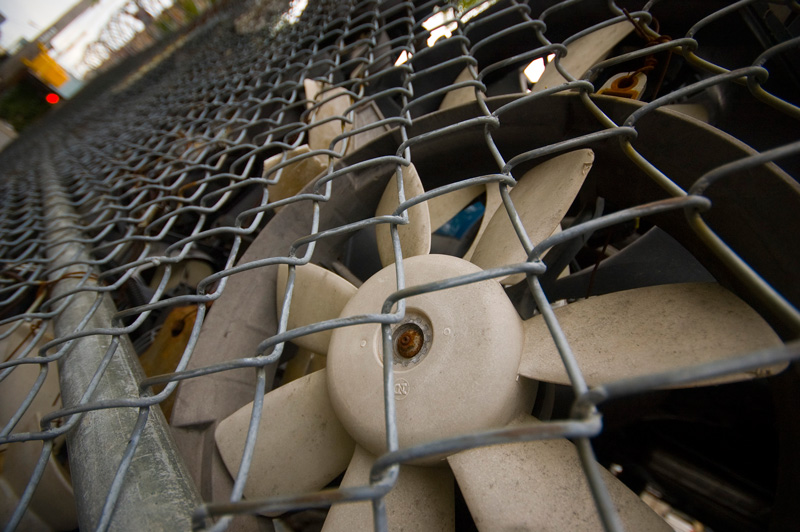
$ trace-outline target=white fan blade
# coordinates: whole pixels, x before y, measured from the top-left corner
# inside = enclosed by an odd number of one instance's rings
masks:
[[[427,202],[430,213],[430,222],[431,228],[434,232],[455,216],[468,205],[485,190],[485,185],[475,185],[464,188],[433,198]]]
[[[590,298],[556,309],[555,313],[586,380],[589,385],[675,369],[734,357],[751,351],[781,344],[780,339],[760,316],[736,296],[715,283],[686,283],[640,288]],[[569,379],[543,318],[538,316],[524,322],[525,346],[519,373],[530,378],[568,385]],[[778,372],[787,367],[785,363],[759,370],[757,374],[741,373],[693,384],[697,385],[741,380]]]
[[[30,501],[28,512],[35,514],[55,530],[72,530],[78,527],[78,518],[73,490],[68,472],[51,454],[41,479]],[[4,449],[4,463],[0,482],[6,481],[19,497],[24,492],[42,452],[43,445],[41,441],[35,440],[9,444]],[[34,432],[39,431],[39,416],[18,428],[20,432]]]
[[[594,155],[591,149],[582,149],[563,154],[539,165],[527,172],[510,192],[510,196],[529,238],[535,244],[548,237],[558,228],[559,224],[577,195],[592,165]],[[478,242],[470,261],[484,269],[524,262],[527,256],[511,223],[508,213],[504,207],[499,207],[490,221],[484,233]]]
[[[490,183],[485,186],[486,196],[485,207],[483,216],[481,220],[479,228],[470,247],[464,256],[464,260],[470,261],[486,229],[497,210],[502,204],[502,197],[499,190],[499,185],[496,183]]]
[[[565,439],[552,440],[498,445],[472,449],[451,455],[448,459],[474,520],[479,530],[525,530],[548,531],[579,530],[603,530],[591,493],[574,446]],[[670,527],[629,489],[603,468],[603,478],[626,529],[632,531],[671,531]],[[536,422],[535,418],[526,415],[526,422]]]
[[[288,320],[287,330],[327,320],[338,318],[345,305],[358,289],[340,276],[312,263],[296,267],[295,280]],[[292,342],[303,348],[316,353],[326,354],[332,331],[324,331],[296,338]],[[287,265],[280,265],[278,273],[277,292],[276,300],[279,316],[286,289],[289,269]]]
[[[269,201],[273,203],[296,195],[310,182],[327,169],[327,157],[320,155],[314,155],[297,161],[283,167],[279,181],[275,184],[267,186],[269,194]],[[302,155],[309,153],[311,149],[308,145],[304,144],[288,152],[282,161],[283,155],[279,153],[271,157],[264,162],[264,170],[263,175],[270,179],[275,179],[278,171],[268,174],[271,169],[282,162],[289,161]]]
[[[306,106],[307,109],[311,109],[324,87],[323,83],[315,80],[306,78],[304,81],[304,88],[307,101]]]
[[[321,489],[345,469],[352,455],[355,444],[337,418],[329,402],[326,370],[320,370],[278,388],[265,395],[260,425],[248,479],[244,492],[245,498],[256,499],[279,495],[288,495]],[[217,447],[229,472],[235,477],[239,469],[253,406],[251,402],[221,422],[215,432]]]
[[[354,153],[372,141],[378,138],[392,128],[386,125],[366,128],[385,119],[380,109],[374,101],[370,100],[369,102],[363,104],[355,110],[354,122],[352,128],[361,132],[349,137],[347,151],[348,155]]]
[[[705,123],[710,123],[710,115],[708,110],[703,104],[689,103],[678,103],[676,104],[672,104],[661,106],[661,110],[668,110],[683,114],[684,115],[689,116]]]
[[[425,255],[430,252],[431,238],[431,221],[427,202],[423,202],[408,209],[409,225],[398,225],[398,233],[404,258],[420,255]],[[382,265],[387,266],[395,261],[389,224],[384,223],[376,226],[377,243]],[[396,173],[387,184],[376,211],[376,216],[382,216],[391,215],[399,205]],[[424,189],[414,164],[402,168],[404,192],[406,201],[424,193]]]
[[[588,69],[606,57],[617,44],[633,31],[634,27],[632,23],[626,20],[600,29],[573,41],[567,47],[567,54],[559,60],[562,67],[577,79],[581,79]],[[555,61],[548,63],[543,74],[533,87],[531,92],[536,93],[562,84],[568,81],[556,70]]]
[[[387,511],[388,527],[390,531],[441,531],[454,530],[454,488],[453,477],[449,469],[441,467],[425,467],[401,465],[397,483],[385,498]],[[373,515],[371,501],[354,503],[343,503],[332,506],[323,526],[323,532],[334,532],[373,529]],[[369,471],[376,458],[358,445],[341,484],[342,487],[363,486],[369,484]]]
[[[467,86],[450,91],[446,93],[442,102],[438,110],[443,110],[459,106],[476,100],[475,93],[476,86]],[[455,84],[475,80],[468,67],[463,69],[453,83]]]
[[[16,366],[0,387],[0,427],[4,427],[9,422],[40,375],[40,365],[25,364]],[[36,333],[31,323],[18,324],[14,322],[0,326],[0,334],[4,334],[14,327],[14,331],[0,341],[0,360],[11,360],[28,348],[27,358],[34,358],[42,346],[54,338],[52,325],[50,321],[42,325],[48,328],[35,345],[31,346]],[[58,370],[56,364],[49,364],[48,373],[42,386],[27,409],[18,422],[15,432],[20,432],[19,427],[29,427],[25,430],[35,430],[38,426],[38,418],[61,408]]]
[[[334,117],[344,117],[348,108],[353,104],[352,99],[344,88],[338,87],[322,92],[325,86],[312,80],[304,80],[307,99],[313,99],[317,101],[326,101],[312,112],[310,119],[312,124]],[[312,150],[333,149],[339,151],[343,141],[339,141],[332,149],[331,143],[335,137],[350,129],[349,124],[340,119],[327,121],[308,130],[308,145]]]
[[[50,527],[57,530],[70,530],[78,526],[74,496],[68,472],[51,456],[30,502],[28,512],[18,528],[25,529],[25,524],[40,518]],[[0,468],[0,483],[7,486],[19,496],[23,493],[38,461],[43,447],[41,441],[34,440],[25,442],[13,443],[0,446],[0,450],[4,455],[4,461]],[[39,432],[41,417],[61,408],[59,377],[56,364],[51,363],[42,386],[14,428],[14,432]],[[25,365],[16,366],[0,387],[0,426],[5,426],[16,413],[22,402],[40,375],[40,365]],[[35,357],[38,351],[44,344],[53,339],[52,323],[48,321],[42,326],[48,328],[35,344],[31,346],[36,334],[33,324],[26,322],[19,325],[13,322],[0,327],[0,333],[6,333],[14,327],[12,332],[0,342],[0,360],[11,360],[30,347],[28,358]],[[11,512],[6,515],[0,507],[0,518],[10,518]]]

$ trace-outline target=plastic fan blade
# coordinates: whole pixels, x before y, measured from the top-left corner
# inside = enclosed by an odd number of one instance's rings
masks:
[[[58,461],[52,453],[49,458],[42,477],[30,501],[28,511],[43,520],[54,530],[72,530],[78,526],[78,517],[75,504],[75,498],[68,471]],[[10,487],[19,496],[24,492],[41,455],[43,444],[38,440],[10,443],[3,449],[4,463],[0,483],[7,482]],[[16,427],[20,432],[37,432],[40,427],[40,419],[37,414],[36,419],[26,419],[24,423]],[[6,515],[0,514],[0,517],[10,517]],[[18,530],[25,530],[22,526]]]
[[[311,79],[307,78],[303,80],[305,94],[307,100],[306,105],[307,109],[313,108],[315,102],[320,94],[324,88],[324,83]]]
[[[352,100],[345,89],[337,87],[323,92],[325,84],[306,79],[304,83],[307,99],[325,102],[311,112],[311,124],[320,123],[308,130],[308,145],[313,150],[330,149],[341,150],[341,140],[331,149],[331,143],[335,137],[350,129],[349,125],[343,119],[331,119],[335,117],[344,117],[348,109],[352,104]]]
[[[56,530],[70,530],[78,526],[74,495],[68,473],[51,454],[38,486],[30,501],[28,511],[19,526],[18,530],[29,530],[26,526],[41,518],[50,527]],[[15,493],[14,499],[23,493],[39,460],[43,446],[41,441],[34,440],[7,444],[2,447],[4,461],[0,469],[0,486],[5,486]],[[50,364],[44,381],[27,409],[14,426],[14,432],[39,432],[41,416],[61,408],[58,370],[56,364]],[[15,367],[0,387],[0,427],[5,427],[16,413],[22,402],[37,380],[42,369],[39,365],[24,364]],[[47,330],[40,337],[29,322],[17,323],[13,322],[0,326],[0,333],[8,335],[0,341],[0,360],[9,360],[28,351],[27,358],[31,358],[44,344],[53,339],[52,322],[46,322]],[[0,504],[0,519],[9,517],[17,504],[6,505]]]
[[[344,306],[356,292],[357,288],[340,276],[314,264],[309,263],[302,266],[296,267],[295,280],[287,328],[289,330],[303,326],[339,317]],[[315,353],[326,354],[331,336],[331,330],[294,338],[293,343]],[[281,265],[278,272],[277,293],[277,306],[279,315],[286,290],[289,269],[287,265]]]
[[[509,193],[519,217],[531,241],[535,244],[548,237],[558,228],[559,224],[577,195],[591,167],[594,157],[592,150],[584,149],[566,153],[542,163],[526,173]],[[478,243],[470,261],[484,269],[524,262],[527,256],[505,208],[500,207],[491,219]]]
[[[310,153],[311,149],[308,145],[304,144],[286,153],[285,157],[280,153],[271,157],[264,162],[264,176],[270,180],[279,179],[276,183],[267,186],[269,193],[269,201],[273,203],[296,195],[310,182],[326,170],[328,161],[326,156],[318,155],[302,158],[306,154]],[[271,170],[277,165],[297,159],[282,168],[280,176],[278,176],[278,170]]]
[[[587,70],[607,56],[615,46],[634,30],[633,24],[626,20],[597,30],[575,40],[567,45],[567,54],[559,59],[560,65],[576,79],[581,79]],[[559,85],[567,81],[556,68],[555,61],[548,63],[543,74],[533,87],[531,92],[536,93]]]
[[[420,255],[425,255],[430,252],[431,240],[431,221],[427,202],[423,202],[408,209],[409,225],[398,225],[398,233],[404,258]],[[377,243],[380,256],[383,267],[395,262],[389,223],[384,223],[376,226]],[[393,214],[398,206],[398,196],[397,179],[395,173],[389,181],[378,205],[375,216],[384,216]],[[404,193],[406,200],[413,198],[424,193],[424,189],[414,164],[402,168]]]
[[[434,232],[451,219],[467,206],[486,189],[484,185],[475,185],[468,187],[459,189],[452,192],[435,197],[427,202],[430,213],[431,228]]]
[[[715,283],[684,283],[634,289],[591,298],[558,308],[554,311],[585,378],[589,385],[675,369],[730,358],[759,349],[781,345],[780,339],[756,312],[734,295]],[[524,322],[526,340],[519,374],[531,378],[563,384],[570,382],[543,317],[537,316]],[[785,363],[750,373],[734,374],[692,385],[736,381],[770,374],[783,370]]]
[[[447,92],[440,105],[439,110],[444,110],[459,106],[476,100],[475,92],[476,86],[466,86]],[[456,84],[475,80],[468,66],[462,70],[452,84]]]
[[[502,198],[499,189],[498,183],[490,183],[486,185],[486,199],[484,213],[478,230],[469,249],[464,256],[464,260],[470,261],[481,238],[494,215],[502,204]]]
[[[347,155],[354,153],[364,146],[390,130],[389,126],[385,125],[381,126],[374,126],[374,124],[385,119],[382,112],[373,99],[368,102],[364,103],[355,110],[355,115],[353,121],[352,129],[359,132],[350,137],[348,141]]]
[[[683,103],[679,104],[662,105],[660,110],[667,110],[676,112],[693,118],[706,123],[710,123],[710,114],[707,107],[698,103]]]
[[[411,466],[401,465],[397,483],[385,498],[387,511],[388,527],[390,531],[408,530],[413,531],[441,531],[454,530],[454,487],[453,476],[448,468]],[[323,526],[323,532],[331,532],[373,529],[373,518],[372,505],[370,501],[353,503],[343,503],[332,506]],[[341,484],[342,487],[365,486],[369,484],[369,471],[376,458],[358,445]]]
[[[15,367],[0,387],[0,427],[4,428],[16,413],[22,402],[35,383],[42,369],[39,365],[24,364]],[[47,330],[32,346],[36,332],[29,323],[25,322],[20,324],[13,322],[0,326],[0,334],[8,335],[0,341],[0,360],[7,361],[28,352],[25,356],[31,358],[45,344],[54,338],[52,323],[47,321]],[[61,408],[58,370],[56,364],[50,364],[44,382],[28,408],[18,421],[16,431],[22,426],[28,426],[34,431],[38,429],[38,418]]]
[[[479,530],[526,530],[549,531],[576,530],[586,531],[603,529],[575,447],[565,439],[506,444],[477,448],[451,455],[448,459],[474,520]],[[670,527],[629,489],[603,468],[603,478],[626,529],[633,531],[671,531]],[[525,416],[526,422],[537,422],[535,418]]]
[[[264,498],[277,495],[288,495],[321,489],[345,469],[352,455],[355,444],[337,418],[329,402],[326,371],[320,370],[278,388],[265,395],[255,449],[244,494],[249,499]],[[221,422],[215,432],[217,447],[229,472],[234,476],[238,473],[252,412],[251,402]]]

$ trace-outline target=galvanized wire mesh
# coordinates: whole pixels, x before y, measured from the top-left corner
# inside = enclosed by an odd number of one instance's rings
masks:
[[[708,194],[734,180],[765,178],[767,193],[745,199],[755,210],[796,222],[796,184],[772,163],[795,172],[800,109],[770,76],[779,59],[796,54],[800,39],[786,36],[754,57],[720,56],[719,30],[763,3],[747,1],[692,9],[695,20],[676,15],[682,36],[664,36],[654,18],[669,19],[669,3],[503,1],[483,4],[480,14],[461,5],[364,0],[360,2],[312,2],[296,22],[282,14],[286,6],[231,8],[171,47],[153,68],[107,90],[93,89],[10,148],[2,155],[2,340],[6,348],[0,367],[4,400],[13,403],[0,435],[7,449],[41,443],[26,483],[14,487],[19,500],[6,527],[14,530],[66,437],[82,529],[162,523],[167,528],[200,527],[225,528],[233,514],[327,506],[347,500],[373,500],[376,530],[387,528],[383,498],[395,482],[397,463],[502,442],[568,437],[575,441],[603,524],[613,531],[621,526],[598,473],[590,442],[603,428],[595,406],[608,399],[760,367],[800,356],[796,343],[722,362],[588,388],[539,280],[546,270],[539,257],[549,248],[627,221],[677,219],[711,272],[750,301],[788,342],[800,332],[792,251],[771,219],[754,229],[769,250],[743,249],[752,239],[737,240],[741,227],[725,227],[726,197]],[[407,223],[406,210],[420,202],[476,183],[497,186],[528,260],[423,288],[429,292],[523,272],[536,309],[545,316],[572,383],[575,399],[572,418],[547,421],[524,429],[502,429],[398,449],[391,370],[384,377],[388,453],[375,462],[372,485],[254,501],[241,500],[260,421],[261,398],[269,388],[288,341],[310,333],[361,323],[381,323],[385,339],[404,313],[403,299],[420,292],[405,286],[397,226]],[[343,318],[286,331],[290,299],[283,300],[283,320],[276,319],[274,283],[276,264],[332,263],[360,230],[381,224],[392,227],[398,290],[379,314]],[[621,201],[615,211],[575,225],[540,242],[531,242],[507,193],[522,172],[547,157],[581,147],[599,147],[609,154],[609,164],[626,161],[630,189],[646,188],[639,203]],[[243,462],[228,495],[191,485],[158,410],[181,385],[171,424],[212,425],[247,401],[255,401]],[[553,54],[559,63],[571,41],[601,27],[625,21],[637,27],[639,45],[594,66],[587,74],[562,70],[566,83],[529,94],[518,73],[531,61]],[[723,88],[743,95],[756,116],[728,117],[721,107],[715,122],[760,150],[752,150],[711,132],[732,149],[695,161],[698,151],[679,148],[705,127],[660,108]],[[638,106],[593,95],[604,73],[640,66],[659,53],[691,72]],[[407,201],[402,186],[398,190],[399,209],[391,216],[374,216],[373,192],[359,190],[360,176],[381,176],[380,185],[411,162],[424,169],[439,153],[449,164],[461,158],[469,162],[426,181],[426,193]],[[184,342],[174,366],[144,380],[134,360],[152,346],[177,309],[183,309]],[[345,127],[325,148],[297,151],[309,139],[316,110],[344,94],[346,110],[325,120]],[[294,163],[321,159],[322,175],[300,192],[275,200],[276,187]],[[436,12],[446,13],[441,26],[449,36],[427,48],[432,29],[422,26]],[[466,104],[434,115],[448,91],[467,89]],[[571,127],[527,123],[529,118],[552,119],[552,113],[582,125]],[[190,385],[214,381],[214,391],[205,404]],[[304,80],[324,81],[322,94],[310,100]],[[186,282],[190,264],[203,264],[198,282]],[[51,396],[56,365],[60,371],[60,398]],[[198,484],[197,457],[183,451]],[[752,130],[767,121],[773,124],[772,133]],[[253,244],[259,234],[269,234],[267,246]],[[797,15],[795,1],[777,6]],[[239,381],[235,392],[225,389],[227,381]],[[704,49],[704,31],[715,45]]]

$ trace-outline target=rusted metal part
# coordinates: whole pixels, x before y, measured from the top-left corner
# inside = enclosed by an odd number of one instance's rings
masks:
[[[412,358],[418,354],[422,348],[424,343],[424,337],[422,329],[416,324],[411,323],[400,326],[396,329],[394,335],[395,352],[400,356],[407,359]]]

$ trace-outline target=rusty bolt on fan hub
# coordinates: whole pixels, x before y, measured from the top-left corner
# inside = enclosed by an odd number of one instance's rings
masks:
[[[430,322],[426,316],[416,311],[411,311],[406,314],[406,319],[395,328],[392,333],[392,343],[395,364],[407,367],[419,363],[427,354],[432,344],[433,332]]]
[[[412,323],[410,323],[398,328],[399,335],[396,335],[394,342],[396,353],[400,356],[407,359],[412,358],[418,354],[422,348],[424,340],[424,335],[420,327]]]

